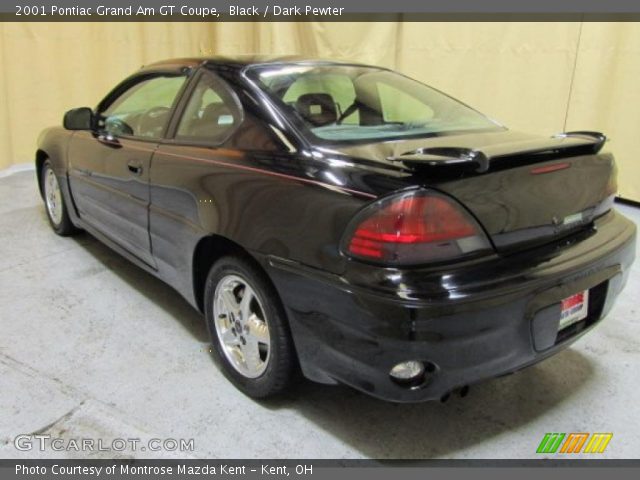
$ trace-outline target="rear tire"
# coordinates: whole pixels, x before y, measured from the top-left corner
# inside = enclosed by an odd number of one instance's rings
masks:
[[[52,168],[49,160],[46,160],[42,168],[41,179],[41,189],[43,196],[48,219],[51,226],[55,233],[62,236],[66,236],[74,234],[77,230],[72,223],[69,216],[67,207],[56,175]]]
[[[295,375],[297,360],[287,321],[279,297],[264,272],[245,259],[234,256],[226,256],[217,261],[212,267],[208,275],[205,287],[205,312],[214,350],[226,376],[235,386],[247,395],[254,398],[265,398],[274,396],[287,389]]]

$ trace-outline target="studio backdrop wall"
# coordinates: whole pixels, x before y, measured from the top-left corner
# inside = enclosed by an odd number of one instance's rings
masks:
[[[605,131],[611,140],[608,146],[617,156],[620,172],[620,195],[640,202],[640,34],[640,23],[350,23],[105,23],[4,23],[0,27],[0,169],[32,160],[38,132],[47,125],[60,124],[63,111],[76,106],[94,106],[114,84],[146,63],[165,58],[180,56],[251,53],[298,54],[336,59],[348,59],[392,67],[455,96],[513,129],[549,135],[565,130],[587,129]]]

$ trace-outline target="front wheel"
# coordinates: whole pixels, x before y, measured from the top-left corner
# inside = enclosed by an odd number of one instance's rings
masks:
[[[244,393],[255,398],[265,398],[283,392],[289,385],[294,375],[296,360],[293,344],[284,312],[277,294],[265,274],[252,264],[241,257],[224,257],[213,265],[207,279],[205,291],[206,316],[214,349],[227,377]]]
[[[73,234],[77,231],[70,220],[68,212],[57,177],[51,166],[50,162],[47,159],[42,168],[41,180],[42,184],[42,191],[46,208],[47,215],[51,226],[58,235],[65,236]]]

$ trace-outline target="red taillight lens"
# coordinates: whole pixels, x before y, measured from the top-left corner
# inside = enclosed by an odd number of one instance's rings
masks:
[[[394,196],[375,203],[363,210],[353,221],[343,241],[343,250],[351,256],[387,264],[416,264],[447,259],[490,249],[490,244],[473,218],[463,209],[449,198],[437,193],[422,191],[413,191]]]

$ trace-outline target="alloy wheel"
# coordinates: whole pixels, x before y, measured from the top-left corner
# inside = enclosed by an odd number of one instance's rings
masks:
[[[260,299],[248,281],[237,275],[227,275],[220,280],[216,287],[213,304],[213,315],[216,333],[225,356],[234,369],[247,378],[256,378],[262,375],[267,367],[270,356],[271,344],[267,318]]]
[[[63,212],[62,197],[59,184],[55,174],[51,168],[47,168],[46,170],[44,182],[44,193],[47,210],[52,221],[57,226],[62,222]]]

